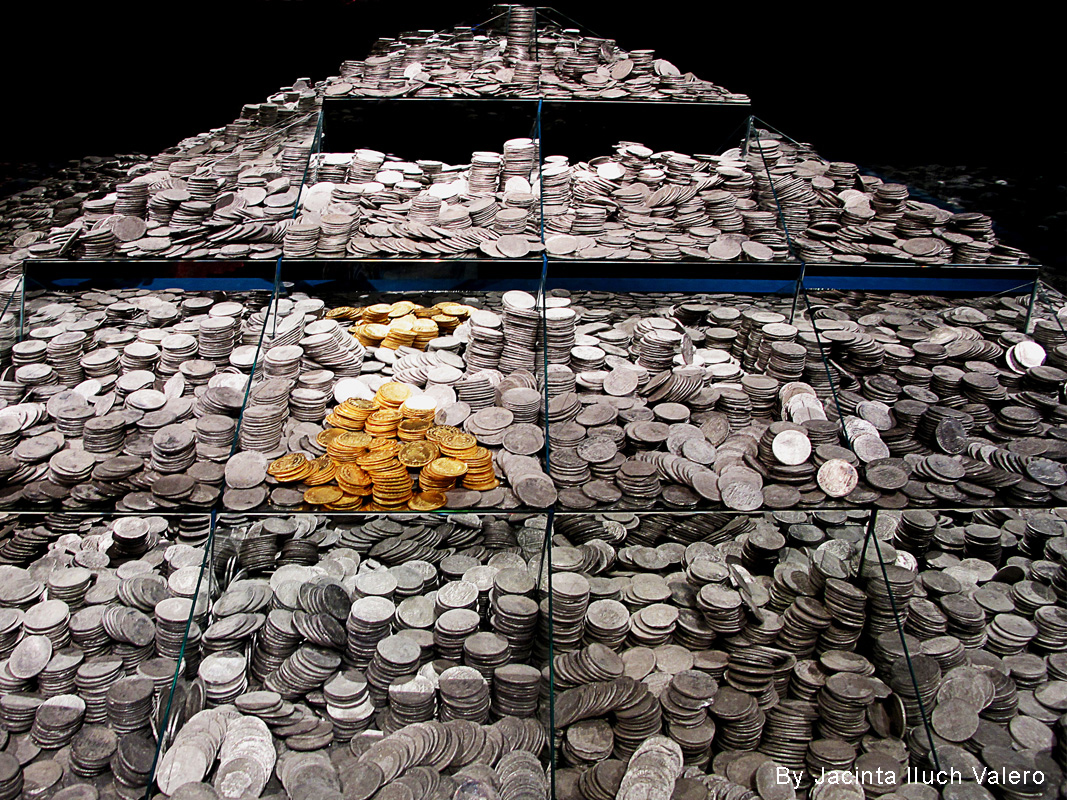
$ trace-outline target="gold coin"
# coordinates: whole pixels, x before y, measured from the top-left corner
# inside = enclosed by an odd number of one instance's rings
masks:
[[[376,399],[380,399],[383,403],[394,407],[398,407],[407,399],[411,396],[411,388],[404,384],[393,382],[382,384],[376,394]]]
[[[345,432],[343,429],[333,428],[328,428],[317,434],[316,439],[317,443],[323,446],[328,447],[331,442]]]
[[[434,472],[445,477],[457,478],[467,473],[468,468],[467,464],[462,461],[455,459],[454,458],[438,458],[431,462],[432,467]]]
[[[368,423],[372,422],[397,425],[403,418],[401,411],[397,408],[380,408],[368,416]]]
[[[362,497],[345,493],[339,500],[333,503],[326,504],[324,507],[328,510],[337,511],[351,511],[359,509],[363,501]]]
[[[478,443],[476,438],[472,435],[467,433],[460,433],[447,440],[447,445],[451,448],[457,450],[465,450],[471,448],[477,447]]]
[[[314,470],[304,478],[304,482],[309,485],[320,485],[328,483],[335,477],[337,467],[328,457],[324,456],[310,462]]]
[[[389,329],[386,325],[378,323],[368,323],[361,326],[361,333],[365,336],[372,339],[380,341],[384,339],[389,334]]]
[[[381,438],[375,437],[372,441],[371,445],[368,449],[373,452],[385,452],[394,454],[398,453],[401,447],[401,443],[393,439]]]
[[[440,311],[445,314],[461,318],[464,318],[469,315],[470,307],[462,304],[447,302],[439,304]]]
[[[334,439],[333,443],[342,448],[349,449],[368,449],[374,437],[363,431],[345,431]]]
[[[306,456],[302,453],[292,453],[275,460],[268,466],[268,474],[276,477],[281,474],[286,474],[301,470],[307,462]]]
[[[465,477],[462,483],[463,488],[478,491],[487,491],[499,486],[499,482],[495,477],[479,481],[471,481],[466,478]]]
[[[358,309],[347,306],[342,306],[330,310],[326,313],[326,317],[332,319],[355,319],[358,315]]]
[[[300,482],[315,472],[315,468],[311,464],[311,462],[305,462],[304,466],[297,470],[285,473],[280,473],[274,476],[275,480],[281,483],[289,483]]]
[[[427,439],[438,443],[442,442],[445,438],[449,438],[455,434],[463,432],[453,426],[441,425],[431,427],[427,432],[426,437]]]
[[[339,488],[335,486],[317,486],[307,490],[304,494],[304,501],[313,505],[324,505],[336,502],[344,496],[344,492]]]
[[[350,484],[359,485],[370,485],[371,481],[371,477],[366,471],[356,464],[351,463],[347,463],[340,466],[337,473],[338,479]]]
[[[464,459],[468,464],[472,466],[483,463],[490,464],[492,463],[492,455],[490,451],[484,447],[479,445],[474,450],[472,455]]]
[[[399,461],[408,468],[421,468],[439,456],[439,449],[434,443],[423,441],[414,441],[406,444],[402,447],[398,456]]]
[[[395,454],[390,451],[382,450],[376,451],[372,450],[356,458],[356,463],[372,474],[388,467],[388,465],[395,461]]]
[[[409,500],[408,505],[411,510],[424,512],[437,510],[447,505],[447,499],[444,493],[435,491],[424,491],[416,494]]]

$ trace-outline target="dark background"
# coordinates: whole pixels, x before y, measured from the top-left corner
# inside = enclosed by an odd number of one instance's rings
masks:
[[[653,48],[683,69],[753,97],[753,112],[798,140],[812,142],[825,157],[856,162],[893,177],[902,176],[936,197],[995,215],[1004,238],[1035,253],[1059,271],[1065,262],[1063,68],[1057,60],[1059,28],[1026,4],[1010,4],[990,13],[984,7],[924,2],[865,4],[838,2],[808,4],[563,2],[556,7],[599,35],[614,38],[626,49]],[[317,80],[337,72],[342,59],[363,57],[377,36],[487,19],[489,3],[410,0],[223,0],[152,4],[102,1],[90,4],[21,3],[0,54],[5,82],[0,178],[10,190],[65,159],[120,152],[157,152],[187,136],[230,122],[245,102],[257,102],[301,76]],[[427,135],[448,136],[428,123]]]

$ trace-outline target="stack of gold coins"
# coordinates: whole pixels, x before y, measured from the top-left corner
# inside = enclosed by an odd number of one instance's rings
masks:
[[[370,471],[373,483],[372,495],[375,505],[382,509],[393,510],[404,508],[411,499],[414,492],[414,482],[406,467],[394,458],[387,464]]]
[[[426,396],[411,397],[411,386],[391,381],[380,386],[373,400],[348,399],[335,407],[325,422],[331,426],[317,434],[316,441],[326,454],[310,461],[304,453],[290,454],[273,462],[268,471],[280,483],[303,483],[305,503],[336,511],[394,511],[398,510],[433,511],[447,505],[446,491],[461,486],[467,490],[486,491],[497,487],[491,452],[478,444],[476,437],[453,426],[435,425],[436,401]]]
[[[473,308],[461,304],[448,302],[429,307],[418,305],[409,301],[400,301],[391,304],[380,303],[361,308],[357,307],[340,307],[327,312],[327,318],[350,320],[355,323],[348,331],[366,347],[382,347],[393,349],[403,346],[426,350],[431,342],[441,336],[450,334],[469,317]]]
[[[439,457],[439,448],[431,442],[419,440],[406,443],[401,448],[398,454],[398,460],[408,468],[420,469]]]
[[[479,491],[487,491],[497,487],[499,483],[494,472],[491,452],[482,446],[475,446],[473,455],[462,459],[467,465],[468,469],[463,479],[462,488]]]
[[[438,443],[443,455],[462,460],[466,460],[473,457],[478,447],[477,439],[469,433],[459,432],[443,437]]]
[[[373,481],[371,475],[359,465],[352,463],[346,463],[341,466],[337,473],[337,482],[346,494],[361,497],[368,497],[372,495]]]
[[[404,346],[409,347],[413,345],[416,335],[414,327],[415,317],[408,316],[391,321],[388,327],[387,335],[380,346],[385,348],[394,350]]]
[[[447,503],[446,495],[442,492],[434,491],[424,491],[415,494],[409,502],[408,507],[413,511],[425,512],[437,510],[444,507]]]
[[[375,323],[361,323],[351,328],[350,331],[360,343],[366,347],[379,347],[388,335],[389,329],[387,325]]]
[[[305,485],[312,486],[316,486],[328,484],[336,478],[337,465],[332,462],[327,456],[322,456],[310,462],[314,470],[311,474],[303,478],[302,481]]]
[[[442,491],[454,488],[457,481],[466,474],[468,467],[466,463],[457,459],[444,457],[433,460],[422,469],[419,475],[419,484],[421,489]]]
[[[460,429],[453,426],[445,425],[435,425],[426,432],[426,439],[434,442],[439,445],[446,438],[463,433]]]
[[[339,428],[350,430],[363,430],[367,418],[378,408],[373,401],[353,398],[349,398],[337,406],[325,420],[326,424]]]
[[[325,316],[330,319],[347,320],[355,320],[360,319],[364,309],[357,307],[342,306],[327,311]]]
[[[387,324],[390,319],[391,304],[383,303],[378,303],[366,307],[361,310],[361,318],[364,323]]]
[[[417,318],[413,324],[413,328],[415,336],[411,346],[421,350],[425,351],[430,343],[440,335],[440,330],[438,324],[433,319]]]
[[[437,408],[437,403],[433,398],[427,395],[421,395],[416,397],[406,399],[400,408],[402,416],[406,419],[419,419],[433,421]]]
[[[334,462],[340,464],[355,462],[357,457],[365,453],[370,446],[374,437],[370,433],[363,431],[342,431],[339,435],[332,437],[327,445],[327,456]]]
[[[397,427],[402,420],[402,416],[399,410],[390,408],[380,408],[367,418],[364,429],[368,433],[381,438],[391,438],[397,436]]]
[[[468,318],[473,309],[469,306],[446,302],[435,306],[437,312],[431,317],[445,336],[450,333]]]
[[[363,498],[357,495],[344,493],[341,498],[331,503],[325,505],[325,510],[336,511],[354,511],[359,510],[363,502]]]
[[[404,384],[393,382],[382,384],[376,393],[373,401],[377,408],[399,409],[403,404],[411,395],[411,388]]]
[[[433,426],[432,420],[420,419],[405,419],[398,425],[397,432],[398,438],[402,441],[416,441],[425,440],[427,431]]]
[[[314,472],[315,468],[303,453],[292,453],[273,461],[268,468],[268,474],[283,483],[296,482],[300,481]]]

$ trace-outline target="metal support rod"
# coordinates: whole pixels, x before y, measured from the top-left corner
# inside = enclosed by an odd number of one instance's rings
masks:
[[[806,276],[806,262],[801,261],[801,268],[796,282],[794,287],[793,298],[789,319],[789,324],[794,325],[800,297],[804,287],[804,280]]]
[[[1030,335],[1033,331],[1033,326],[1034,322],[1033,315],[1038,297],[1040,280],[1039,278],[1035,278],[1032,286],[1028,303],[1024,327],[1024,333]]]
[[[548,742],[550,749],[551,778],[550,783],[550,797],[556,798],[556,770],[557,772],[555,745],[555,689],[554,646],[552,633],[553,623],[552,570],[552,562],[551,558],[554,521],[554,508],[550,507],[548,512],[545,542],[545,549],[547,557],[547,580],[549,625],[548,648],[549,682],[549,697]]]
[[[742,152],[743,159],[747,159],[753,128],[754,115],[749,114],[747,120],[745,137]]]
[[[900,618],[900,612],[888,576],[887,568],[879,545],[875,543],[875,550],[879,561],[880,569],[887,593],[910,678],[916,694],[916,699],[930,748],[930,753],[936,770],[940,772],[941,768],[931,726],[929,713],[921,696],[918,683],[913,664],[907,644],[904,628]],[[867,537],[868,541],[873,534],[876,524],[878,509],[874,509]],[[864,563],[861,559],[860,565],[861,577]]]
[[[213,507],[210,517],[208,539],[205,543],[204,553],[189,612],[173,678],[170,683],[164,715],[163,724],[160,728],[151,767],[149,773],[149,782],[145,789],[144,800],[150,800],[153,796],[152,786],[155,781],[157,764],[162,753],[173,705],[175,691],[178,680],[185,668],[185,653],[201,587],[205,569],[212,568],[210,560],[217,523],[218,512]]]

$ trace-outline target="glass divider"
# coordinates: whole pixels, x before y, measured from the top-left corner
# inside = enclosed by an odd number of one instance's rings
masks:
[[[907,672],[903,677],[897,667],[899,660],[886,669],[887,684],[900,699],[904,707],[905,737],[911,738],[921,724],[929,749],[925,755],[939,774],[941,766],[931,722],[932,703],[941,682],[941,670],[934,658],[924,655],[913,656],[905,630],[905,619],[908,614],[906,605],[907,599],[897,597],[898,590],[911,597],[913,585],[918,579],[918,563],[915,570],[893,564],[887,565],[884,549],[889,549],[896,560],[897,550],[877,536],[880,509],[875,509],[871,514],[859,563],[859,579],[865,579],[869,597],[871,585],[878,587],[878,577],[885,589],[885,598],[888,602]],[[867,559],[872,543],[878,563]],[[890,568],[896,568],[895,581],[890,576]],[[909,697],[908,686],[915,693]],[[917,667],[915,658],[923,660]],[[920,681],[920,672],[927,680]]]
[[[201,634],[197,617],[203,617],[210,607],[211,567],[211,556],[218,523],[218,512],[213,508],[210,513],[207,539],[203,542],[203,552],[188,609],[174,673],[165,697],[161,696],[154,713],[156,745],[143,800],[151,800],[160,791],[169,796],[175,787],[169,783],[172,774],[188,778],[177,758],[167,760],[166,755],[181,727],[187,720],[190,709],[194,715],[205,704],[202,692],[197,702],[195,693],[190,693],[189,684],[200,680],[190,675],[190,666],[199,663],[199,646]],[[198,609],[199,601],[206,593],[208,604],[203,610]],[[157,610],[156,619],[158,631],[160,616]],[[206,573],[208,582],[205,593],[204,580]]]
[[[548,254],[544,249],[545,239],[545,224],[543,190],[544,143],[542,137],[542,121],[543,99],[538,99],[533,133],[537,150],[538,230],[541,247],[541,269],[537,299],[537,306],[540,312],[540,345],[543,357],[539,363],[545,448],[544,465],[545,473],[551,477],[551,457],[549,403],[549,356],[547,280],[549,267]],[[556,775],[557,771],[555,733],[555,649],[552,545],[554,528],[555,502],[548,509],[541,565],[538,575],[538,582],[546,598],[548,618],[544,627],[547,631],[547,673],[548,683],[546,716],[544,720],[548,750],[548,797],[556,798]]]
[[[775,181],[771,173],[766,153],[767,147],[762,144],[763,140],[759,138],[760,130],[754,127],[753,122],[755,118],[751,116],[746,136],[745,151],[745,159],[754,175],[758,174],[760,165],[762,166],[773,201],[777,220],[785,240],[787,257],[797,261],[799,265],[794,287],[792,303],[789,318],[789,324],[793,325],[803,285],[806,271],[806,263],[797,254],[793,244],[788,222],[781,203]],[[755,137],[755,154],[753,154],[753,137]],[[757,163],[752,162],[758,157]],[[759,188],[757,183],[757,193],[759,193]]]
[[[0,325],[6,329],[8,321],[11,321],[12,334],[16,341],[21,341],[21,336],[23,325],[24,303],[27,265],[24,261],[21,271],[14,277],[5,279],[0,295],[7,294],[7,297],[0,312]],[[16,330],[15,322],[16,318],[18,321]]]

